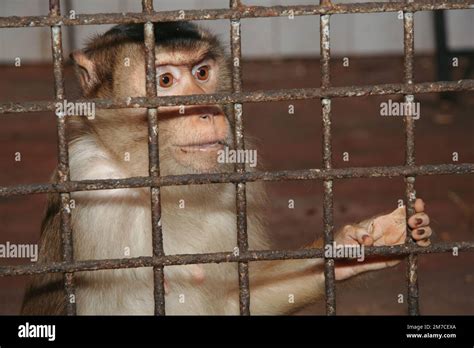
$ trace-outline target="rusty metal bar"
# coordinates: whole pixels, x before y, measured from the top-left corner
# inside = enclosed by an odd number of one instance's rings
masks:
[[[412,86],[414,77],[413,67],[414,63],[414,12],[404,12],[404,83]],[[418,275],[417,270],[418,264],[417,260],[418,258],[416,254],[410,253],[407,259],[407,277],[408,293],[407,297],[408,307],[408,311],[410,315],[419,315],[418,291]],[[410,166],[415,165],[415,120],[411,114],[404,118],[405,124],[406,149],[405,160],[405,165]],[[408,219],[415,213],[414,208],[414,203],[416,199],[416,194],[414,185],[416,177],[410,176],[405,177],[406,187],[406,197],[407,235],[410,235],[411,230],[408,225]],[[404,98],[404,103],[414,103],[414,98],[413,94],[407,94]],[[407,238],[406,244],[415,243],[411,238]],[[413,2],[413,0],[406,0],[407,4]]]
[[[197,254],[187,254],[167,255],[160,257],[141,257],[122,259],[88,260],[69,262],[56,262],[45,264],[39,263],[0,267],[0,276],[15,276],[48,273],[56,273],[128,268],[151,267],[162,264],[166,266],[195,264],[241,262],[300,259],[324,258],[324,248],[316,249],[280,250],[253,250],[237,255],[232,252],[224,252]],[[422,254],[444,253],[451,252],[474,252],[474,242],[447,242],[434,244],[427,247],[405,244],[390,246],[364,247],[364,256],[405,256],[411,253]]]
[[[359,167],[339,168],[326,170],[322,169],[287,170],[268,172],[223,173],[201,174],[173,175],[164,176],[154,179],[150,177],[134,177],[122,179],[106,179],[71,181],[63,183],[26,184],[20,185],[0,187],[0,197],[7,197],[32,194],[69,192],[126,188],[152,187],[158,187],[182,185],[191,185],[221,183],[230,183],[264,181],[312,180],[346,179],[357,178],[379,178],[384,177],[391,178],[401,176],[436,175],[465,174],[474,174],[474,163],[463,163],[461,164],[436,164],[412,166]]]
[[[146,91],[147,97],[157,97],[155,54],[155,43],[154,26],[152,22],[146,22],[144,26],[144,35],[146,70]],[[159,146],[158,133],[159,129],[157,116],[158,110],[155,108],[147,108],[148,124],[148,140],[149,162],[149,176],[153,179],[160,177]],[[161,218],[161,200],[160,187],[151,187],[151,212],[152,234],[152,250],[154,257],[160,257],[164,255],[163,237]],[[164,265],[155,265],[153,268],[154,302],[155,306],[154,311],[155,315],[165,315]],[[142,0],[143,13],[153,13],[153,0]]]
[[[320,15],[320,47],[321,57],[320,61],[321,71],[321,87],[323,90],[330,87],[330,14]],[[332,136],[331,129],[331,98],[321,98],[322,112],[322,128],[323,126],[322,146],[323,168],[329,171],[332,167],[332,151],[331,140]],[[323,207],[324,245],[332,245],[334,238],[333,232],[334,228],[333,217],[333,179],[325,179],[323,182]],[[325,286],[326,304],[326,311],[327,315],[336,315],[336,297],[335,274],[335,262],[334,258],[325,258],[324,263]],[[321,0],[320,4],[326,6],[330,5],[330,1],[325,0]]]
[[[51,27],[51,38],[53,65],[54,83],[55,99],[59,101],[64,99],[65,90],[64,90],[63,67],[62,42],[61,25],[56,25]],[[60,214],[60,230],[62,249],[62,255],[63,261],[69,262],[73,262],[73,245],[70,204],[71,198],[69,192],[64,192],[60,194],[61,205]],[[69,181],[69,171],[68,144],[66,132],[66,122],[65,115],[57,115],[58,155],[57,177],[60,184]],[[63,276],[65,293],[64,301],[67,315],[76,315],[76,308],[74,282],[74,273],[66,272]],[[50,0],[49,5],[49,12],[51,17],[56,17],[60,16],[60,0]]]
[[[242,89],[242,82],[241,61],[242,57],[241,50],[241,23],[237,11],[235,16],[231,18],[230,25],[231,60],[232,68],[232,93],[241,93]],[[246,253],[248,249],[247,216],[247,209],[246,186],[245,182],[236,183],[237,245],[239,252]],[[239,288],[239,307],[241,315],[250,315],[250,298],[249,267],[248,262],[238,262]],[[244,137],[243,112],[241,103],[235,103],[233,109],[234,134],[235,148],[237,151],[245,149]],[[239,174],[245,173],[245,163],[236,163],[235,168],[235,172]],[[238,9],[242,5],[239,0],[230,0],[230,8],[234,10]]]
[[[247,6],[243,4],[235,8],[175,11],[164,11],[149,13],[109,13],[87,14],[78,14],[74,20],[66,16],[53,17],[43,16],[18,16],[0,17],[0,28],[31,27],[62,25],[81,25],[118,24],[135,23],[181,21],[206,20],[241,18],[276,17],[286,17],[291,14],[297,16],[332,14],[366,13],[387,12],[396,12],[401,11],[410,12],[438,10],[470,9],[474,4],[474,0],[418,0],[408,4],[403,1],[385,2],[366,2],[342,4],[344,3],[331,4],[330,6],[322,5],[264,6]]]
[[[150,108],[164,106],[217,104],[238,103],[251,103],[328,98],[342,98],[389,95],[416,94],[448,92],[474,91],[474,80],[470,80],[427,82],[410,85],[402,84],[386,84],[362,86],[330,87],[325,89],[317,88],[286,89],[272,90],[262,90],[250,92],[209,94],[205,95],[171,96],[155,97],[150,98],[140,97],[121,99],[82,99],[70,100],[75,103],[93,102],[98,109],[139,108]],[[56,101],[37,101],[33,102],[16,102],[0,103],[0,114],[32,112],[52,111],[56,109]]]

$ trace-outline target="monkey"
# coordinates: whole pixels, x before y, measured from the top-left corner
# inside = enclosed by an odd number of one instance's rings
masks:
[[[71,197],[75,203],[71,213],[74,260],[94,260],[146,256],[152,256],[151,196],[149,187],[72,192]],[[82,117],[68,117],[70,180],[112,179],[149,175],[147,112],[145,108],[99,109],[93,119]],[[235,183],[167,186],[160,188],[162,212],[161,219],[165,254],[190,254],[234,251],[237,245],[235,202]],[[228,56],[218,38],[209,31],[189,22],[163,22],[154,24],[157,89],[158,96],[203,94],[231,92],[231,69]],[[217,153],[224,148],[234,148],[234,121],[228,107],[218,105],[158,107],[158,130],[160,175],[232,172],[235,165],[216,161]],[[74,51],[71,56],[82,93],[85,98],[121,98],[146,96],[145,77],[144,24],[117,25],[92,39],[83,50]],[[205,264],[166,266],[164,276],[166,313],[173,315],[185,314],[202,315],[239,315],[239,289],[237,263]],[[316,301],[324,295],[324,259],[302,259],[298,260],[249,262],[250,310],[252,314],[289,314]],[[153,271],[150,267],[75,272],[76,307],[78,315],[152,315],[154,311],[153,290]],[[403,244],[410,236],[419,246],[429,246],[432,232],[422,199],[417,199],[414,205],[415,214],[407,220],[411,232],[408,238],[405,207],[399,207],[391,213],[373,217],[359,223],[349,224],[335,232],[335,242],[346,245],[371,246]],[[21,314],[62,315],[66,313],[62,274],[51,273],[44,275],[35,275],[25,294]],[[249,250],[267,250],[271,248],[271,241],[262,212],[267,200],[265,187],[257,181],[247,192]],[[49,196],[47,210],[41,228],[39,263],[61,261],[60,210],[60,196],[56,193]],[[361,262],[354,261],[336,262],[335,276],[338,282],[360,274],[393,266],[401,262],[400,258],[387,259],[374,257]],[[318,248],[325,246],[321,238],[305,247]],[[295,297],[294,302],[288,301],[289,293]]]

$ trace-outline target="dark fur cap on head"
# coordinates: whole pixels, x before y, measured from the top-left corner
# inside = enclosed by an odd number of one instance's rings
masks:
[[[154,28],[155,40],[157,44],[164,44],[169,41],[178,39],[187,40],[201,40],[202,36],[198,28],[195,24],[188,22],[160,22],[154,24]],[[140,42],[144,41],[144,24],[128,24],[126,25],[119,25],[115,26],[105,33],[104,36],[110,35],[120,37],[126,37],[133,41]]]
[[[79,73],[87,71],[86,80],[91,82],[92,87],[85,90],[85,96],[95,95],[99,88],[105,92],[111,89],[113,78],[113,69],[116,65],[117,57],[123,45],[130,44],[144,45],[144,23],[139,24],[128,24],[115,26],[103,34],[96,36],[89,41],[84,50],[72,53],[71,57],[76,64]],[[192,52],[204,48],[208,57],[216,60],[224,68],[220,71],[224,78],[219,87],[220,91],[228,88],[228,70],[225,52],[216,36],[192,23],[179,21],[180,22],[159,22],[154,24],[154,32],[156,45],[158,50],[163,49],[171,51],[181,50]],[[91,66],[86,66],[88,60],[94,63],[92,75]]]
[[[154,24],[154,33],[156,46],[170,49],[185,48],[192,49],[202,41],[207,42],[213,53],[219,55],[225,55],[219,41],[216,36],[192,23],[188,22],[159,22]],[[92,53],[103,48],[110,48],[114,46],[129,42],[140,43],[144,43],[144,24],[128,24],[115,26],[102,35],[93,38],[87,45],[85,51],[86,54]]]

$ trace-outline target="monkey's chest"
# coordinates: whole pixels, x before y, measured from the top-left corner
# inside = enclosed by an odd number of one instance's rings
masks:
[[[236,234],[236,222],[235,215],[227,212],[214,212],[210,212],[189,214],[163,214],[162,219],[164,248],[166,254],[191,254],[202,253],[223,252],[225,251],[232,252],[237,245]]]
[[[237,268],[235,264],[220,263],[222,264],[196,264],[180,266],[170,266],[165,268],[166,305],[167,313],[172,314],[224,314],[232,312],[230,304],[234,302],[229,297],[229,293],[238,286]],[[195,214],[199,219],[190,219],[185,216],[181,219],[168,219],[163,215],[164,245],[166,254],[190,254],[209,253],[226,251],[232,252],[236,246],[235,218],[233,214],[219,213],[210,213],[206,214]]]
[[[215,315],[232,314],[233,304],[238,302],[238,298],[233,299],[228,296],[238,285],[237,268],[236,264],[230,263],[226,264],[208,264],[165,267],[165,301],[167,314],[173,315],[192,314],[202,314]]]

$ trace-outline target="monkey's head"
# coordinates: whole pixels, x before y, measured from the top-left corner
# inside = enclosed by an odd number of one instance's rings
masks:
[[[230,91],[230,70],[227,57],[217,37],[189,22],[155,23],[157,96],[185,95],[224,92]],[[146,96],[145,79],[144,24],[116,25],[104,34],[92,39],[83,51],[74,51],[71,55],[83,94],[87,98],[121,98]],[[222,170],[221,165],[217,162],[218,152],[226,146],[232,146],[232,137],[231,124],[222,107],[214,105],[198,106],[160,107],[158,115],[159,123],[160,159],[164,173],[182,174],[188,172],[209,172]],[[147,143],[147,122],[145,109],[121,109],[119,110],[100,110],[94,120],[83,121],[103,137],[105,133],[104,129],[117,132],[120,128],[126,137],[123,141]]]

